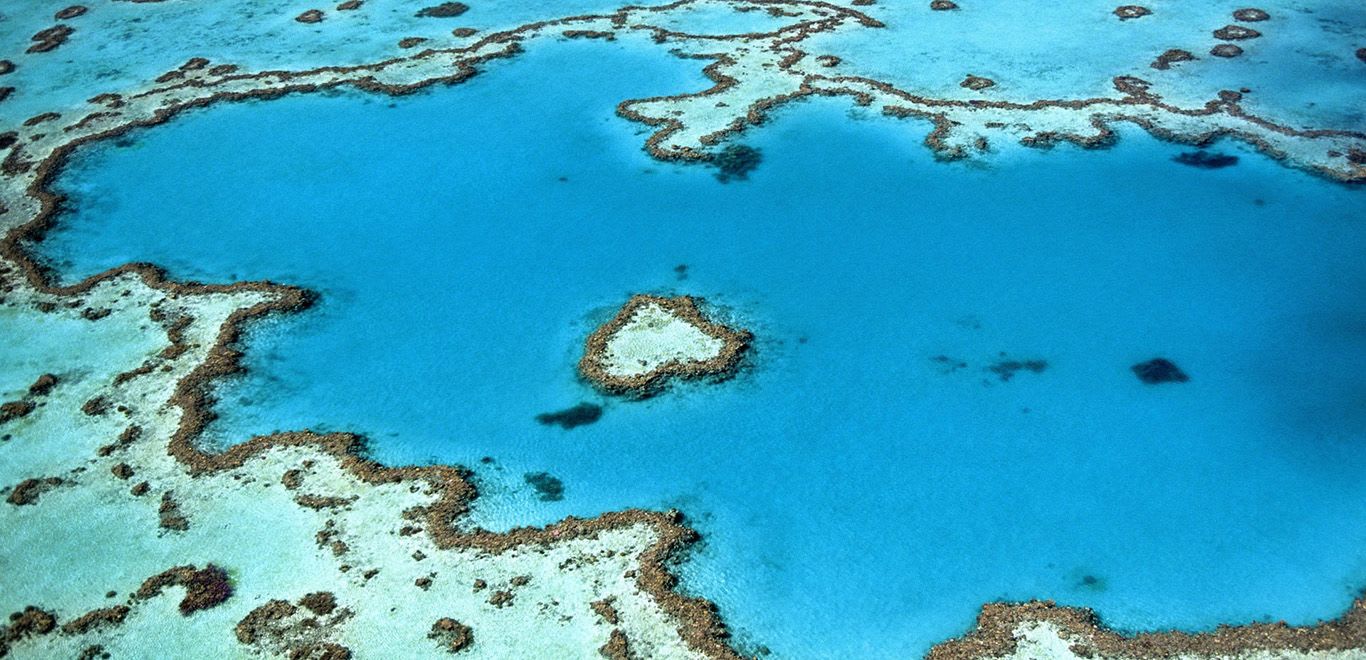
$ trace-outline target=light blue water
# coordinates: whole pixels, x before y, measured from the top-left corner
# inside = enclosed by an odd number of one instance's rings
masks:
[[[405,99],[312,96],[211,108],[133,136],[131,146],[86,148],[60,182],[75,208],[40,250],[74,278],[135,258],[165,263],[177,276],[215,281],[267,278],[313,287],[324,297],[312,312],[259,324],[247,346],[248,378],[225,385],[213,442],[239,442],[254,433],[307,427],[364,431],[384,462],[450,461],[474,466],[486,492],[476,522],[498,528],[634,506],[683,508],[707,540],[682,568],[686,587],[717,601],[743,644],[797,657],[901,657],[968,629],[982,601],[1044,597],[1097,608],[1109,623],[1127,629],[1206,628],[1223,621],[1275,618],[1302,623],[1340,614],[1366,578],[1366,197],[1243,151],[1238,166],[1207,172],[1171,162],[1180,149],[1131,132],[1110,152],[1009,150],[984,168],[937,163],[920,144],[928,125],[871,116],[851,119],[839,99],[793,105],[743,139],[765,155],[748,182],[719,184],[707,169],[652,162],[640,149],[643,129],[612,115],[619,99],[709,86],[692,63],[618,43],[563,43],[534,50],[464,84]],[[536,424],[535,414],[603,398],[576,380],[574,366],[585,335],[637,290],[702,294],[759,337],[751,368],[726,384],[680,387],[647,402],[608,401],[601,422],[569,431]],[[1160,354],[1192,375],[1188,384],[1144,387],[1128,367]],[[521,475],[544,469],[565,481],[565,499],[541,503]],[[1004,382],[985,369],[1002,355],[1050,364]],[[939,354],[969,363],[946,374]]]
[[[0,5],[0,56],[18,64],[16,72],[0,78],[0,85],[18,88],[0,107],[0,126],[11,128],[42,111],[67,111],[100,92],[127,92],[184,63],[190,57],[207,57],[216,64],[231,63],[251,71],[359,65],[412,54],[396,45],[404,37],[426,37],[423,47],[446,48],[465,46],[490,32],[511,29],[530,22],[587,14],[610,13],[621,5],[614,0],[479,0],[465,14],[450,18],[420,18],[414,14],[423,7],[440,4],[443,0],[365,0],[359,10],[334,11],[336,3],[307,0],[237,0],[219,3],[190,1],[86,3],[89,13],[63,22],[76,30],[67,43],[48,53],[24,54],[33,33],[56,24],[53,13],[72,4],[73,0],[13,0]],[[324,9],[325,19],[317,24],[301,24],[293,19],[308,9]],[[456,38],[450,32],[457,27],[473,27],[481,32],[473,38]]]
[[[1115,75],[1132,75],[1153,82],[1152,90],[1175,104],[1198,108],[1224,89],[1249,89],[1241,104],[1250,111],[1298,127],[1357,129],[1366,121],[1366,86],[1362,84],[1363,66],[1354,53],[1366,37],[1366,4],[1355,0],[1283,0],[1255,5],[1268,10],[1272,18],[1254,25],[1264,36],[1239,43],[1245,54],[1233,59],[1208,56],[1209,49],[1219,42],[1211,32],[1234,21],[1231,13],[1250,4],[1241,0],[1143,3],[1155,13],[1140,19],[1121,21],[1112,13],[1118,2],[1079,0],[1062,3],[1019,2],[1015,0],[975,0],[952,12],[931,11],[928,2],[885,2],[861,9],[886,24],[886,28],[819,34],[802,44],[812,54],[831,53],[844,59],[837,72],[875,77],[913,92],[953,98],[982,98],[1027,102],[1042,98],[1113,97]],[[1149,67],[1155,56],[1169,48],[1185,48],[1199,58],[1163,72]],[[958,87],[968,72],[992,78],[998,85],[983,94]]]

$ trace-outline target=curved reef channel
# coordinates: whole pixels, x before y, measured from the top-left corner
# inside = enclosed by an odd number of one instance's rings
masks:
[[[1362,657],[1366,630],[1357,590],[1366,585],[1366,437],[1362,180],[1366,179],[1366,129],[1359,120],[1358,10],[1345,3],[1124,7],[1087,2],[1042,10],[1034,19],[1068,25],[1043,52],[1027,34],[985,38],[1021,16],[1010,2],[888,3],[799,0],[694,0],[533,16],[527,6],[243,3],[253,21],[235,41],[216,38],[246,14],[112,0],[77,9],[40,3],[0,15],[0,29],[31,52],[0,53],[0,335],[0,609],[0,653],[18,657],[281,656],[676,657]],[[1320,102],[1300,104],[1293,73],[1314,70],[1323,82]],[[154,43],[144,24],[193,38]],[[1085,67],[1075,59],[1099,42],[1110,46]],[[104,45],[124,54],[122,70],[110,71]],[[1236,40],[1237,57],[1204,56]]]

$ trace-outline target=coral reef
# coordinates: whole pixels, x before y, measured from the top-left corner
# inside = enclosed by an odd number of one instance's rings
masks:
[[[136,599],[145,600],[158,596],[164,588],[171,586],[183,587],[186,593],[177,606],[182,616],[189,616],[198,611],[215,607],[232,597],[233,590],[225,570],[213,564],[209,564],[199,570],[194,565],[179,566],[165,571],[149,578],[141,585],[134,595]]]
[[[987,89],[996,85],[995,81],[987,78],[969,74],[960,84],[961,87],[975,91],[979,91]]]
[[[1214,45],[1210,50],[1210,54],[1217,57],[1230,58],[1239,56],[1243,53],[1243,49],[1235,44],[1225,43]]]
[[[472,644],[474,640],[473,632],[471,628],[454,619],[448,617],[444,617],[433,623],[428,637],[435,640],[439,645],[449,653],[457,653],[464,650]]]
[[[1245,22],[1257,22],[1269,20],[1270,16],[1266,11],[1256,8],[1241,8],[1233,12],[1233,17],[1236,21]]]
[[[1139,18],[1146,16],[1151,15],[1152,11],[1146,7],[1137,5],[1124,5],[1116,8],[1113,13],[1122,20],[1127,20]]]
[[[440,4],[423,8],[416,12],[417,17],[449,18],[453,17],[457,17],[466,13],[469,9],[468,5],[460,2],[445,2]]]
[[[30,40],[34,43],[27,48],[26,52],[31,54],[48,52],[54,50],[64,44],[75,31],[75,29],[65,24],[61,24],[42,30],[34,34]]]
[[[580,374],[609,393],[647,396],[654,393],[670,378],[726,377],[733,373],[751,339],[749,331],[732,329],[705,319],[691,297],[668,298],[639,294],[629,300],[612,320],[597,329],[586,341],[584,355],[579,363]]]

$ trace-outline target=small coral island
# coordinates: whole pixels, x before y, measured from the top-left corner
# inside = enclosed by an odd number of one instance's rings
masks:
[[[607,392],[644,397],[656,393],[669,378],[727,377],[734,372],[752,337],[748,331],[732,329],[711,321],[704,317],[693,298],[686,296],[669,298],[637,293],[624,305],[615,317],[592,333],[586,341],[585,352],[579,364],[580,374]]]

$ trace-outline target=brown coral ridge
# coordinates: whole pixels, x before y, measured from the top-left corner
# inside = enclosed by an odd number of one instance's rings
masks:
[[[930,9],[936,11],[947,11],[959,9],[958,5],[950,0],[933,0],[930,4]]]
[[[709,320],[702,315],[694,298],[687,296],[669,298],[645,294],[636,294],[631,297],[614,318],[598,328],[586,339],[584,354],[578,365],[580,374],[595,385],[610,393],[647,396],[656,392],[671,377],[690,379],[705,377],[723,378],[733,375],[752,339],[752,334],[746,330],[735,330]],[[687,361],[671,360],[646,373],[629,376],[614,375],[608,372],[603,364],[610,339],[629,322],[642,307],[657,305],[673,316],[688,323],[707,335],[722,341],[724,345],[715,357],[702,361]]]
[[[186,593],[178,605],[178,609],[183,616],[188,616],[197,611],[212,608],[224,602],[231,597],[233,590],[225,570],[213,564],[208,564],[201,570],[192,565],[174,567],[147,579],[134,594],[136,600],[146,600],[160,595],[163,589],[170,586],[182,586]]]
[[[293,658],[317,660],[326,658],[343,659],[352,657],[350,650],[328,639],[338,627],[354,615],[351,610],[337,607],[335,598],[330,592],[315,592],[300,598],[297,606],[281,599],[273,599],[252,610],[240,620],[233,630],[240,644],[256,647],[257,651],[267,651]]]
[[[1220,43],[1211,48],[1210,54],[1217,57],[1228,58],[1238,57],[1244,53],[1243,49],[1235,44],[1227,43]]]
[[[39,376],[35,381],[28,389],[29,396],[46,396],[57,385],[59,381],[58,377],[53,374],[46,373]]]
[[[0,657],[6,656],[12,644],[22,641],[30,637],[50,634],[56,627],[57,620],[54,614],[33,606],[28,606],[23,611],[10,613],[7,624],[0,625]]]
[[[1257,22],[1269,20],[1270,16],[1266,11],[1256,8],[1242,8],[1233,12],[1233,16],[1236,21],[1243,22]]]
[[[1259,31],[1239,25],[1227,25],[1214,31],[1213,34],[1217,39],[1224,40],[1244,40],[1257,38],[1262,36]]]
[[[609,598],[591,602],[590,607],[604,622],[616,626],[619,622],[619,615],[613,604],[614,598]]]
[[[172,493],[165,492],[158,510],[159,526],[164,529],[175,531],[185,531],[189,529],[189,522],[182,512]]]
[[[435,640],[449,653],[457,653],[469,647],[474,641],[473,632],[470,627],[454,619],[445,616],[433,624],[427,638]]]
[[[618,628],[611,630],[608,641],[599,649],[599,655],[610,660],[631,660],[635,657],[631,651],[628,639],[623,631]]]
[[[122,624],[132,609],[126,605],[117,605],[112,607],[93,610],[62,625],[61,629],[64,634],[71,635],[79,635],[100,627],[114,627]]]
[[[321,10],[315,9],[309,9],[296,16],[294,20],[297,22],[307,24],[315,24],[321,22],[324,18],[324,14]]]
[[[1160,54],[1150,65],[1152,69],[1163,70],[1169,70],[1173,64],[1188,61],[1192,61],[1197,59],[1193,54],[1188,51],[1180,49],[1170,49]]]
[[[1117,112],[1129,106],[1147,106],[1174,114],[1197,116],[1225,113],[1271,132],[1309,138],[1336,136],[1366,140],[1366,132],[1325,129],[1295,129],[1252,114],[1240,107],[1236,93],[1221,92],[1218,100],[1208,102],[1201,108],[1185,109],[1164,102],[1147,90],[1148,82],[1128,76],[1116,77],[1116,88],[1126,95],[1122,98],[1091,98],[1071,100],[1041,100],[1025,103],[1002,101],[937,99],[909,93],[883,81],[866,77],[807,74],[797,91],[754,101],[745,114],[723,129],[697,138],[702,145],[714,145],[749,126],[763,124],[768,110],[793,100],[813,95],[848,95],[860,106],[872,105],[873,96],[850,85],[866,86],[924,107],[963,107],[1032,110],[1054,107],[1078,109],[1112,105]],[[708,154],[688,146],[665,148],[666,140],[686,127],[679,119],[665,115],[649,115],[636,111],[636,105],[719,95],[739,82],[722,71],[736,62],[727,53],[683,55],[692,58],[713,60],[702,73],[715,84],[702,92],[626,100],[617,105],[618,116],[657,128],[646,140],[645,151],[662,160],[689,161],[707,160]],[[1232,137],[1248,143],[1273,159],[1286,161],[1286,154],[1252,132],[1222,127],[1189,137],[1156,127],[1144,118],[1122,114],[1092,117],[1091,124],[1100,132],[1098,137],[1051,132],[1020,140],[1027,146],[1048,146],[1064,140],[1089,149],[1112,145],[1116,134],[1107,125],[1114,121],[1132,122],[1160,139],[1182,144],[1205,144],[1222,137]],[[892,105],[883,107],[884,114],[901,117],[915,116],[931,120],[935,126],[924,142],[942,159],[951,160],[967,155],[944,144],[943,139],[955,125],[943,112]],[[1345,184],[1366,180],[1366,170],[1343,172],[1324,166],[1308,165],[1302,169]],[[1168,70],[1173,62],[1196,59],[1190,52],[1174,49],[1164,52],[1151,66]],[[1143,91],[1130,91],[1120,85],[1121,79],[1143,82]],[[798,51],[779,65],[787,69],[804,56]],[[875,21],[860,14],[855,17],[867,27],[881,26]],[[833,83],[835,88],[816,88],[815,83]],[[1366,48],[1362,49],[1365,62]]]
[[[441,4],[427,7],[420,9],[415,15],[419,17],[448,18],[460,16],[469,10],[469,6],[460,2],[446,2]]]
[[[995,80],[970,74],[960,83],[960,87],[976,91],[980,91],[996,86]]]
[[[69,20],[83,15],[89,11],[87,7],[80,5],[71,5],[56,12],[54,15],[54,20]]]
[[[24,417],[30,414],[37,408],[34,402],[26,400],[18,400],[0,404],[0,424]]]
[[[36,504],[40,496],[44,493],[65,484],[64,480],[58,477],[48,477],[44,478],[31,478],[23,480],[12,489],[6,500],[10,504],[16,506],[23,506]]]
[[[1022,625],[1048,622],[1061,629],[1063,637],[1072,642],[1071,651],[1083,657],[1121,657],[1139,660],[1156,660],[1188,655],[1200,657],[1234,657],[1257,651],[1280,652],[1290,651],[1311,652],[1352,650],[1366,648],[1366,600],[1358,599],[1337,619],[1310,626],[1290,626],[1284,623],[1256,623],[1239,626],[1221,626],[1208,633],[1190,633],[1174,631],[1122,635],[1106,628],[1091,609],[1061,606],[1049,601],[1032,601],[1021,603],[990,603],[983,607],[974,629],[964,636],[937,644],[927,655],[927,660],[970,660],[1008,655],[1016,650],[1019,639],[1015,634]]]
[[[24,52],[32,54],[48,52],[54,50],[66,42],[76,29],[64,24],[60,24],[35,33],[31,38],[33,44]]]

